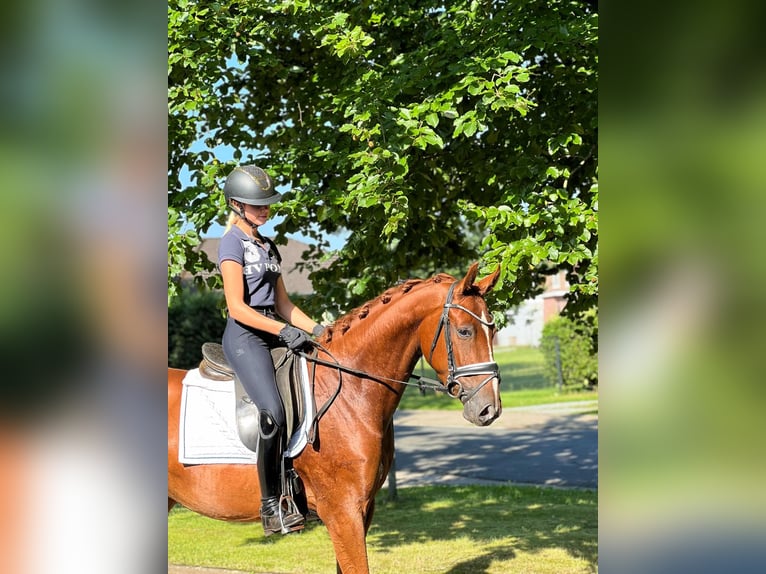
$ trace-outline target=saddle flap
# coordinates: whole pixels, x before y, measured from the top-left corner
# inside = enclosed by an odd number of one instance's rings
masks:
[[[288,354],[287,349],[282,346],[271,350],[272,357],[275,367],[277,386],[285,411],[287,427],[290,432],[296,429],[304,415],[304,403],[300,385],[299,363],[292,353]]]

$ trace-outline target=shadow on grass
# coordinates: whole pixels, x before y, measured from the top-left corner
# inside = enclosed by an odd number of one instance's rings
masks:
[[[519,552],[534,554],[550,550],[564,551],[571,556],[586,561],[591,569],[595,570],[597,559],[597,492],[503,486],[481,487],[455,487],[433,486],[400,490],[399,500],[389,502],[379,495],[376,513],[368,538],[368,547],[380,553],[397,552],[399,546],[412,543],[442,542],[458,544],[461,539],[468,539],[471,550],[481,549],[481,554],[454,565],[447,574],[480,574],[488,571],[492,562],[513,560]]]
[[[242,546],[246,546],[255,545],[263,547],[274,546],[278,544],[290,543],[296,541],[300,541],[302,536],[306,535],[314,530],[318,528],[323,529],[325,525],[320,521],[313,520],[306,522],[303,530],[285,535],[281,534],[274,534],[268,537],[264,536],[260,522],[248,523],[248,524],[257,528],[259,535],[242,539]]]
[[[466,560],[457,564],[444,574],[482,574],[487,572],[494,561],[504,561],[514,559],[516,554],[511,548],[500,548],[498,549],[493,549],[483,555]]]
[[[597,569],[597,492],[530,487],[498,486],[426,486],[400,489],[398,500],[388,502],[385,491],[379,492],[375,515],[367,540],[369,552],[379,558],[377,571],[400,574],[419,571],[437,571],[449,574],[487,574],[491,572],[534,571],[559,572],[591,572]],[[169,533],[175,535],[173,558],[174,562],[250,571],[255,563],[260,570],[287,572],[301,570],[296,564],[307,563],[323,566],[317,572],[334,563],[331,553],[331,542],[324,527],[315,523],[302,534],[264,538],[259,524],[225,524],[182,509],[171,513]],[[423,570],[423,559],[427,560],[428,566]]]

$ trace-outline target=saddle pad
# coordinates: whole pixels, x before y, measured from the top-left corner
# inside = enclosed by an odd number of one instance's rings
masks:
[[[236,394],[233,380],[222,381],[209,379],[202,376],[198,369],[191,369],[183,379],[179,426],[179,462],[183,464],[256,464],[256,453],[247,448],[242,442],[237,431],[236,412]],[[285,456],[292,458],[297,457],[307,444],[313,418],[316,413],[306,361],[302,356],[299,360],[300,389],[305,407],[304,419],[292,434],[285,450]]]
[[[256,453],[244,446],[237,432],[235,416],[235,396],[233,380],[217,381],[204,378],[200,375],[199,369],[189,370],[183,382],[180,413],[179,440],[179,461],[183,464],[256,464]]]

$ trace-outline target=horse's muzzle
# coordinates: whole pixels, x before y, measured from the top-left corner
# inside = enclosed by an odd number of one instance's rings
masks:
[[[477,393],[464,403],[463,416],[466,420],[477,426],[488,426],[498,418],[502,412],[502,408],[499,390],[491,396],[487,397],[482,393]],[[497,389],[497,386],[493,385],[490,387]]]

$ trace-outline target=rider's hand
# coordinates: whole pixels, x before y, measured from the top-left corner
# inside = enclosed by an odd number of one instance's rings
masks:
[[[311,342],[309,336],[303,331],[290,325],[285,325],[282,329],[279,334],[280,339],[285,342],[289,349],[293,351],[298,351]]]
[[[313,328],[312,333],[312,337],[316,338],[320,337],[326,329],[324,325],[318,324]]]

